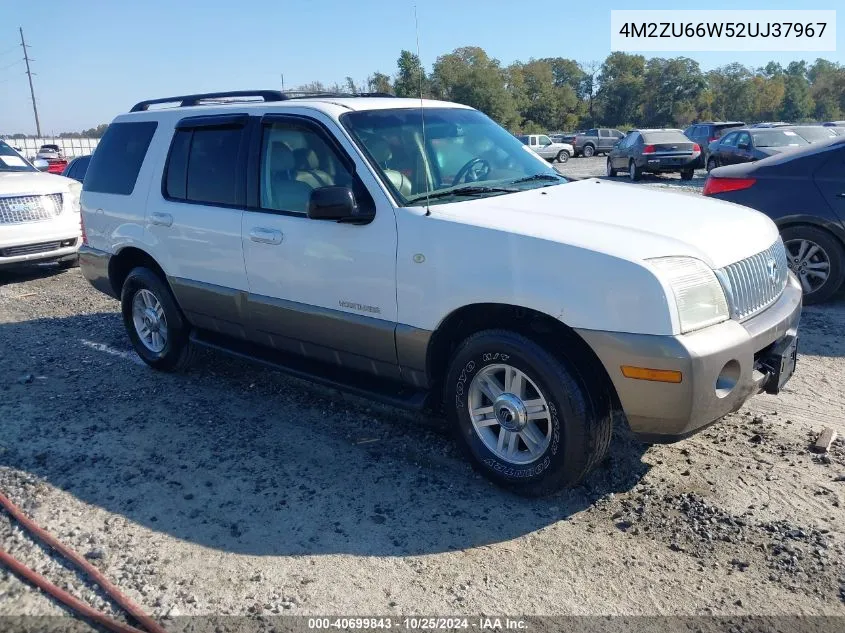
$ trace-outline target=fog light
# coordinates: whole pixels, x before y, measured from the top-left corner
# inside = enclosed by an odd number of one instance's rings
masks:
[[[725,364],[716,380],[715,387],[715,392],[718,398],[726,398],[734,389],[739,381],[741,372],[739,363],[734,359]]]

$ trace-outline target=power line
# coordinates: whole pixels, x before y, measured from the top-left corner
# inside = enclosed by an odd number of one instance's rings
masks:
[[[4,67],[0,68],[0,71],[3,71],[16,65],[22,62],[23,60],[24,59],[19,59]]]
[[[28,56],[27,47],[25,43],[22,27],[19,27],[21,41],[21,45],[24,51],[24,59],[26,66],[26,73],[28,77],[34,114],[35,118],[37,135],[41,138],[41,131],[33,85],[32,80],[32,73],[30,69],[29,62],[30,60]]]

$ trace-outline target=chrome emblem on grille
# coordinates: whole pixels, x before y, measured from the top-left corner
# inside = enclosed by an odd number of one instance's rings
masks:
[[[770,257],[767,261],[767,270],[769,279],[772,284],[776,285],[778,281],[778,265],[776,260]]]

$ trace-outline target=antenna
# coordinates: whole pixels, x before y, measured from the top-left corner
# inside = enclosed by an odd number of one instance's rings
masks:
[[[415,3],[414,9],[416,40],[418,63],[419,87],[420,109],[422,129],[424,177],[426,192],[426,215],[430,215],[430,200],[429,196],[430,192],[429,171],[426,136],[425,129],[425,121],[423,99],[423,73],[419,40],[419,29],[417,11],[417,7]]]

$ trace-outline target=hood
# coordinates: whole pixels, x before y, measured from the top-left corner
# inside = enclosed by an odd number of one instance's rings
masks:
[[[35,171],[29,172],[8,172],[0,171],[0,196],[31,194],[47,194],[68,191],[70,183],[76,183],[71,179],[58,175]]]
[[[445,220],[475,225],[567,244],[638,262],[650,258],[666,256],[687,256],[699,258],[713,268],[720,268],[767,249],[777,238],[778,231],[774,223],[762,213],[743,206],[697,195],[656,191],[637,185],[611,182],[592,178],[518,193],[430,206],[432,215]]]

